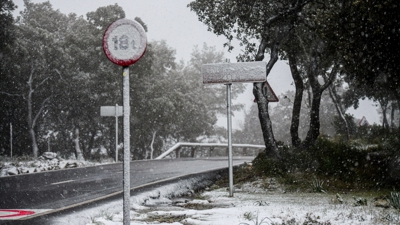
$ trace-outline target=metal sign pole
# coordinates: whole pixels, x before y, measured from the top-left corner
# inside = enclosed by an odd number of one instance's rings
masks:
[[[128,19],[122,18],[109,25],[104,34],[103,39],[103,50],[109,60],[118,65],[123,67],[123,130],[124,136],[123,177],[123,224],[126,225],[130,224],[130,159],[131,161],[130,152],[130,127],[129,82],[129,66],[137,62],[144,54],[147,48],[147,39],[145,30],[139,23]]]
[[[130,225],[130,117],[129,82],[129,67],[124,65],[123,70],[123,117],[124,139],[124,146],[123,169],[123,225]]]
[[[227,118],[228,138],[228,156],[229,176],[229,197],[233,197],[233,168],[232,149],[232,128],[231,109],[231,85],[233,84],[226,84],[227,90],[226,88],[227,96]]]
[[[115,161],[118,162],[118,115],[119,113],[118,108],[118,104],[116,104],[115,113],[116,124],[115,128],[116,126],[115,130],[116,128],[115,132],[116,136],[115,141],[116,150],[115,151],[116,156],[115,157]]]

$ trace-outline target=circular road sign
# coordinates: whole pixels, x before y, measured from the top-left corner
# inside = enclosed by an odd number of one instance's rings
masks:
[[[138,22],[127,19],[121,19],[112,23],[106,30],[103,37],[103,49],[108,59],[114,63],[121,66],[128,66],[138,61],[144,54],[146,50],[147,46],[147,38],[145,32],[143,28]]]

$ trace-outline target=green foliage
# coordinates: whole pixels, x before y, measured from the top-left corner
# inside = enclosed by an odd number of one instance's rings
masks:
[[[399,143],[397,136],[393,135],[390,139],[380,143],[374,147],[367,147],[360,145],[348,143],[341,141],[332,141],[326,138],[319,138],[311,149],[300,151],[302,150],[284,148],[281,150],[282,160],[279,161],[268,159],[265,153],[261,153],[253,160],[253,171],[256,176],[278,176],[282,178],[282,182],[288,185],[289,190],[292,185],[303,188],[307,188],[304,184],[310,185],[308,180],[313,179],[311,185],[312,190],[318,192],[328,191],[332,188],[335,189],[348,189],[353,188],[357,189],[370,188],[381,188],[394,186],[398,185],[398,181],[391,179],[389,172],[392,159],[398,155]]]
[[[399,22],[398,24],[399,16],[397,12],[399,8],[399,3],[395,0],[354,0],[341,3],[334,1],[330,1],[335,5],[323,16],[328,18],[320,29],[321,34],[326,36],[330,42],[336,43],[337,49],[341,54],[344,68],[349,75],[356,78],[361,83],[366,83],[372,86],[378,77],[382,77],[382,74],[386,74],[388,81],[385,88],[394,90],[398,88],[398,76],[393,75],[399,70],[399,57],[395,49],[399,49]]]
[[[314,179],[313,179],[312,183],[313,191],[315,192],[319,192],[326,193],[326,192],[323,187],[324,181],[320,180],[316,178]]]
[[[250,212],[245,212],[243,215],[243,216],[245,219],[253,222],[253,225],[258,225],[267,224],[271,224],[267,222],[267,220],[272,221],[267,217],[265,217],[260,219],[258,212],[257,214]],[[248,223],[242,222],[238,224],[241,225],[251,225]]]
[[[14,28],[13,24],[14,20],[12,15],[12,11],[16,9],[16,7],[12,0],[3,0],[1,1],[0,2],[0,23],[2,27],[1,26],[0,35],[0,59],[2,59],[2,55],[6,49],[10,47],[13,43],[14,39]]]
[[[354,201],[355,201],[353,205],[356,206],[366,206],[367,204],[367,199],[363,198],[359,198],[353,197]]]
[[[344,138],[347,134],[347,130],[345,122],[339,116],[335,116],[334,119],[333,124],[332,124],[336,132],[336,135],[338,135]],[[357,130],[357,125],[356,125],[354,116],[346,113],[344,116],[346,120],[348,128],[349,128],[349,135],[352,136],[356,134]]]
[[[260,200],[259,201],[255,201],[253,204],[253,205],[258,206],[268,206],[269,204],[270,203]]]
[[[390,202],[391,206],[395,208],[396,209],[400,210],[400,194],[397,192],[391,192],[389,197],[388,200]]]
[[[107,26],[116,20],[125,17],[125,11],[117,4],[101,7],[94,11],[87,13],[86,19],[73,14],[65,15],[58,10],[54,10],[49,2],[37,3],[25,0],[25,9],[17,21],[12,25],[18,27],[13,54],[1,55],[1,66],[0,95],[2,103],[0,125],[0,154],[8,154],[11,122],[13,127],[13,155],[27,154],[27,149],[36,149],[38,155],[49,149],[62,155],[69,155],[77,149],[73,144],[79,137],[79,146],[85,157],[90,160],[92,149],[104,146],[112,158],[115,151],[115,118],[100,117],[99,107],[107,105],[122,105],[121,98],[122,79],[117,75],[121,73],[121,68],[113,64],[106,58],[102,49],[101,40]],[[213,135],[218,113],[224,112],[225,108],[225,86],[210,86],[204,87],[198,82],[201,75],[200,66],[205,63],[216,63],[224,61],[223,53],[215,51],[215,47],[204,45],[201,50],[196,47],[188,64],[176,63],[175,52],[165,41],[155,41],[148,44],[147,51],[143,58],[132,66],[130,71],[131,105],[131,115],[132,132],[138,135],[131,135],[132,154],[134,159],[142,159],[149,155],[150,145],[155,157],[169,142],[192,141],[201,136]],[[12,2],[2,1],[1,10],[7,14],[12,8]],[[234,85],[233,99],[244,90],[244,85]],[[147,28],[146,24],[139,18],[134,19]],[[241,109],[241,104],[236,104],[234,110]],[[104,160],[95,155],[93,160]]]
[[[388,169],[388,160],[385,156],[379,155],[370,155],[368,151],[353,147],[343,142],[333,142],[323,138],[319,138],[313,147],[307,151],[299,155],[301,164],[296,164],[304,170],[308,170],[320,175],[334,178],[357,185],[362,185],[379,186],[383,184],[388,176],[387,167]]]
[[[258,154],[256,158],[253,161],[253,170],[256,176],[281,176],[285,174],[285,165],[280,161],[276,159],[272,159],[268,157],[267,156],[267,155],[264,150],[264,152]]]

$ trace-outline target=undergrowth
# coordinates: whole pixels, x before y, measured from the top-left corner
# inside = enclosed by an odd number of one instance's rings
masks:
[[[282,148],[280,152],[281,156],[280,160],[268,158],[265,153],[260,153],[254,160],[251,174],[258,177],[269,176],[278,177],[283,184],[287,185],[289,189],[310,189],[317,192],[345,190],[368,190],[400,188],[399,181],[393,180],[390,176],[390,161],[399,155],[398,148],[400,146],[398,138],[384,139],[383,143],[367,148],[361,148],[356,145],[341,141],[332,141],[325,138],[319,138],[313,146],[306,150],[292,149],[288,147]]]

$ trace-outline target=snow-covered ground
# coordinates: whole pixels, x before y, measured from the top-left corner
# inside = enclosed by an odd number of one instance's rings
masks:
[[[192,189],[202,185],[209,185],[208,181],[204,178],[195,178],[158,188],[131,198],[131,224],[194,225],[259,225],[263,224],[278,225],[291,225],[302,224],[307,225],[352,224],[400,224],[400,212],[392,208],[376,207],[377,202],[371,197],[357,196],[361,199],[367,199],[367,205],[360,205],[354,198],[353,194],[340,194],[344,203],[339,202],[336,193],[306,193],[296,192],[286,193],[281,185],[274,179],[262,180],[237,186],[233,197],[228,197],[228,192],[226,188],[211,189],[200,194],[195,194],[188,197],[177,197],[183,194],[193,193]],[[115,202],[87,212],[82,212],[82,220],[78,223],[86,221],[85,225],[122,225],[123,216],[122,211],[122,202]],[[78,222],[76,217],[59,218],[60,221]]]
[[[343,225],[363,224],[390,225],[400,224],[400,211],[392,208],[377,207],[376,205],[386,205],[385,199],[375,199],[369,195],[360,193],[352,194],[322,193],[300,192],[286,192],[285,187],[277,182],[274,178],[264,179],[235,186],[234,197],[228,197],[228,191],[226,187],[222,188],[213,185],[213,178],[203,175],[153,189],[154,190],[131,196],[131,224],[194,225],[259,225],[263,224],[276,225],[328,225],[332,224]],[[122,200],[118,200],[53,219],[50,224],[58,225],[65,224],[88,225],[122,225],[123,216],[122,211]],[[55,165],[48,162],[52,159],[41,160],[39,167],[35,162],[26,162],[15,166],[20,171],[23,167],[31,170]],[[56,165],[68,163],[77,163],[76,161],[60,160]],[[194,191],[199,189],[207,189],[199,195]],[[360,204],[364,201],[357,202],[354,197],[359,200],[366,200],[367,205]],[[9,166],[8,162],[3,164],[3,169]],[[63,169],[64,165],[60,168],[53,169]]]

